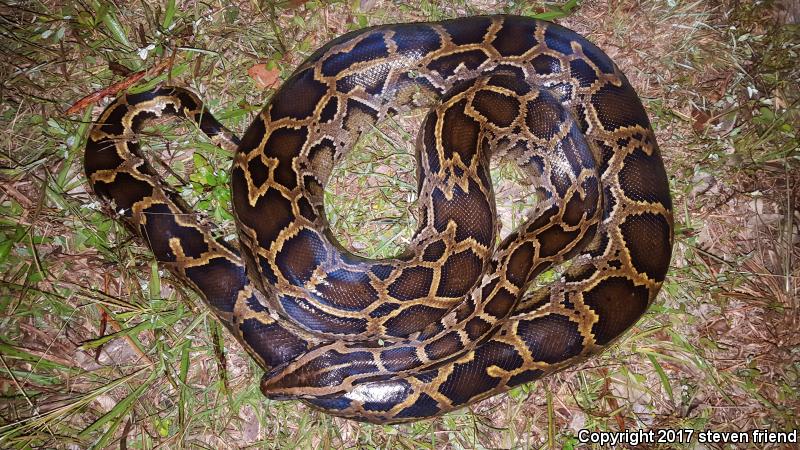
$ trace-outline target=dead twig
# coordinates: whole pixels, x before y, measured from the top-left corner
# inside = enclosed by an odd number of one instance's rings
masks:
[[[167,58],[155,66],[147,70],[134,73],[124,80],[118,82],[84,97],[72,105],[65,113],[67,115],[75,114],[90,105],[99,101],[107,96],[116,96],[119,92],[128,88],[136,83],[143,78],[147,77],[151,77],[158,74],[172,64],[173,58]]]

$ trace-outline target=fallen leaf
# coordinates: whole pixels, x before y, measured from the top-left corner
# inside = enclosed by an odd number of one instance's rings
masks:
[[[370,10],[376,5],[377,1],[378,0],[360,0],[360,7],[359,9],[364,12],[366,12]]]
[[[270,88],[277,84],[279,79],[280,71],[277,67],[272,69],[267,68],[267,64],[256,64],[249,68],[247,72],[255,81],[258,87],[262,89]]]
[[[711,116],[704,111],[694,108],[693,107],[691,113],[693,120],[692,127],[695,132],[699,132],[703,130],[707,125],[711,117]]]

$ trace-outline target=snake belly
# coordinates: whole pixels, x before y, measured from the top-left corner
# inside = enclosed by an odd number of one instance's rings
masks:
[[[672,208],[666,172],[644,107],[624,75],[602,51],[577,33],[551,23],[521,16],[475,16],[438,22],[384,25],[351,32],[330,42],[310,56],[281,87],[239,140],[218,122],[191,91],[170,87],[120,97],[105,109],[90,133],[84,165],[91,187],[117,217],[151,249],[157,260],[200,294],[218,318],[265,371],[260,388],[273,399],[299,399],[330,414],[377,423],[396,423],[436,416],[555,372],[602,350],[636,322],[655,298],[669,267],[673,236]],[[343,249],[329,231],[323,204],[324,187],[336,162],[353,146],[360,135],[394,113],[421,106],[428,108],[417,142],[419,225],[407,250],[394,258],[367,260]],[[239,238],[238,249],[217,236],[143,158],[135,134],[149,118],[172,115],[188,117],[219,146],[235,151],[231,179],[233,209]],[[489,163],[493,156],[513,159],[537,186],[538,205],[524,223],[499,243]],[[531,287],[538,273],[569,260],[558,280],[537,290]]]

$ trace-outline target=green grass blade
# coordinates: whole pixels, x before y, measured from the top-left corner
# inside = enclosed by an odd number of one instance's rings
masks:
[[[117,426],[122,416],[128,412],[134,403],[156,378],[160,371],[160,369],[152,370],[148,378],[137,387],[134,391],[119,402],[108,412],[99,418],[79,433],[77,437],[84,438],[94,431],[98,430],[106,424],[114,420],[112,427]]]
[[[114,39],[125,46],[133,49],[133,46],[129,40],[123,27],[111,11],[109,10],[104,14],[102,16],[102,22],[109,31]]]
[[[186,404],[189,398],[189,389],[186,383],[188,374],[190,350],[191,344],[189,341],[185,341],[182,347],[181,354],[181,359],[179,376],[180,386],[180,396],[178,404],[178,417],[182,428],[186,423]]]
[[[159,271],[158,263],[155,261],[151,261],[151,273],[150,280],[148,286],[149,296],[151,301],[157,301],[161,300],[161,277]]]
[[[652,353],[646,353],[646,355],[656,371],[658,375],[662,385],[669,396],[670,400],[674,402],[674,397],[671,385],[667,376],[665,372]]]
[[[166,30],[172,25],[174,18],[176,10],[176,0],[168,0],[165,10],[164,17],[162,23],[162,28]]]
[[[13,358],[28,362],[33,363],[38,367],[42,369],[52,369],[71,372],[75,372],[77,369],[73,367],[66,366],[60,363],[50,360],[43,356],[40,356],[29,353],[22,349],[0,342],[0,354],[10,358]]]

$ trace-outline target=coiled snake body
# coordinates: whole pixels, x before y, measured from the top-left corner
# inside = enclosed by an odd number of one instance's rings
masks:
[[[349,33],[325,45],[306,60],[282,86],[239,141],[212,117],[193,93],[176,87],[123,96],[107,107],[91,131],[84,165],[92,188],[150,248],[158,260],[197,290],[221,321],[265,370],[261,390],[271,398],[298,398],[331,414],[380,423],[409,421],[441,414],[554,372],[603,349],[643,314],[663,283],[671,255],[673,221],[666,173],[645,110],[625,77],[603,52],[578,34],[551,23],[515,16],[486,16],[444,21],[380,26]],[[324,186],[337,159],[354,144],[360,133],[394,112],[420,105],[429,106],[417,144],[420,222],[408,251],[392,259],[368,260],[344,251],[328,231],[322,202]],[[239,243],[238,250],[214,235],[142,156],[134,135],[147,118],[177,114],[193,119],[216,144],[236,150],[230,179]],[[529,219],[498,244],[489,162],[491,154],[513,158],[537,185],[538,205]],[[533,290],[530,285],[539,273],[572,257],[562,276],[550,286]]]

